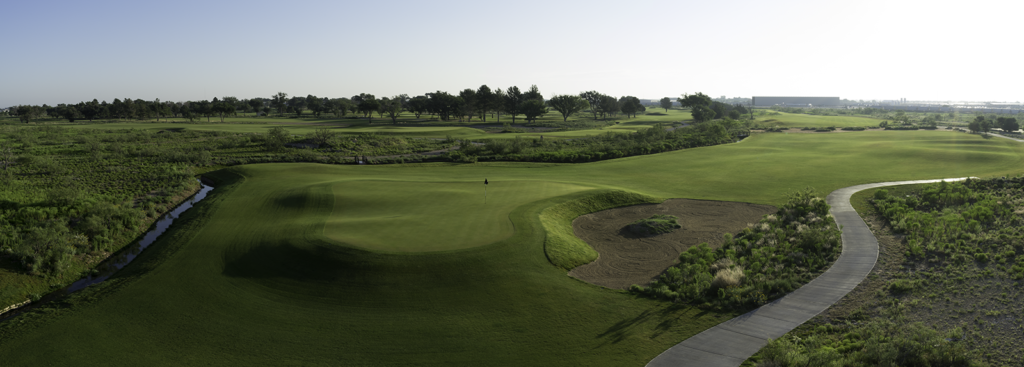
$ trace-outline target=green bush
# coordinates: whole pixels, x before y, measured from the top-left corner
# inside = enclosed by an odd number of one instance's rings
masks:
[[[634,234],[642,236],[654,236],[671,232],[676,229],[681,228],[677,217],[670,215],[655,215],[649,218],[638,220],[628,225],[627,224],[627,229]]]

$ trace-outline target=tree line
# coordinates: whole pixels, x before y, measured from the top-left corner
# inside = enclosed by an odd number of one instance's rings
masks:
[[[500,123],[502,113],[510,117],[513,124],[521,114],[527,122],[531,122],[553,110],[561,114],[564,123],[572,115],[589,110],[595,120],[622,114],[629,118],[646,112],[646,108],[636,96],[624,96],[617,98],[594,91],[581,92],[577,95],[554,95],[546,101],[536,84],[524,91],[516,86],[492,89],[485,84],[477,88],[467,88],[455,94],[443,91],[437,91],[413,97],[405,94],[379,98],[373,94],[363,93],[346,98],[331,98],[312,95],[293,97],[281,91],[267,98],[259,97],[244,99],[228,96],[206,100],[178,102],[124,98],[116,98],[110,103],[98,100],[53,106],[22,105],[9,108],[10,114],[18,116],[20,121],[27,123],[44,117],[65,119],[71,122],[82,119],[92,121],[96,119],[139,120],[170,118],[184,118],[191,122],[205,118],[209,122],[214,118],[224,119],[242,113],[253,113],[260,116],[276,115],[301,117],[307,113],[318,119],[331,115],[340,119],[350,114],[368,119],[389,117],[394,124],[403,112],[411,113],[418,119],[425,114],[447,121],[455,120],[470,122],[475,118],[485,123],[489,115]],[[684,104],[684,107],[703,106],[714,111],[716,118],[730,117],[729,113],[734,107],[710,100],[707,96],[699,93],[701,103]],[[659,103],[667,111],[672,105],[671,100],[666,96]]]

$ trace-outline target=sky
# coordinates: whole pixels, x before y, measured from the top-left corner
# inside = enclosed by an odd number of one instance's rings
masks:
[[[452,93],[485,85],[495,88],[538,86],[545,97],[594,90],[608,95],[659,98],[699,92],[715,97],[786,96],[836,96],[847,99],[886,99],[976,101],[1022,101],[1020,64],[1023,2],[1003,1],[686,1],[441,1],[166,1],[14,0],[3,5],[0,40],[4,50],[0,59],[0,107],[28,104],[40,105],[120,98],[171,101],[199,100],[232,95],[239,98],[268,97],[278,92],[336,98],[370,92],[378,97],[444,91]]]

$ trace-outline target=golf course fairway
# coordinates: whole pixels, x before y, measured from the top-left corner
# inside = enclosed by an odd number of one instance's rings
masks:
[[[539,213],[555,204],[617,190],[659,197],[739,201],[779,205],[793,191],[812,186],[822,195],[841,187],[873,182],[949,177],[1015,175],[1024,172],[1024,143],[960,133],[932,131],[829,133],[823,134],[758,134],[739,143],[583,164],[489,163],[368,166],[304,164],[261,164],[230,167],[209,175],[220,182],[210,196],[182,216],[182,220],[139,258],[107,282],[78,293],[64,303],[0,324],[0,360],[6,366],[48,365],[111,366],[164,365],[325,365],[534,365],[641,366],[667,348],[737,314],[645,299],[577,281],[550,263],[544,251],[545,234]],[[484,204],[483,179],[490,181]]]

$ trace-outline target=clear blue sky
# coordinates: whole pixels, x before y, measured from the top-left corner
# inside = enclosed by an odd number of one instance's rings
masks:
[[[83,100],[125,98],[171,101],[210,99],[223,96],[267,97],[279,91],[294,95],[346,97],[363,92],[383,96],[476,88],[538,85],[545,97],[588,90],[648,99],[701,91],[712,96],[790,95],[835,96],[852,99],[971,100],[1023,101],[1020,85],[1021,23],[1018,15],[1024,6],[1008,1],[943,2],[939,1],[598,1],[261,1],[14,1],[3,5],[0,105],[76,103]]]

